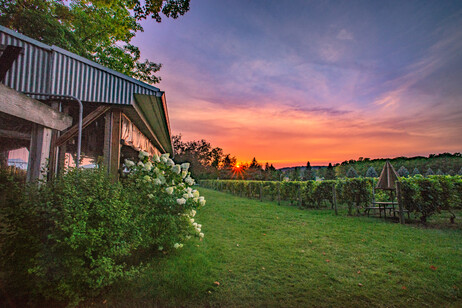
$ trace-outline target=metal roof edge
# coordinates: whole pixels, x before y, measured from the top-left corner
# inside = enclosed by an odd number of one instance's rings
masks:
[[[23,34],[0,25],[0,31],[4,32],[19,39],[35,45],[41,48],[45,49],[49,51],[55,51],[75,59],[89,65],[126,80],[132,82],[141,86],[149,89],[153,91],[159,92],[161,90],[158,88],[143,82],[111,69],[104,66],[86,58],[73,53],[55,45],[50,46],[39,41],[31,38]]]
[[[164,115],[166,119],[167,129],[170,141],[171,149],[172,147],[172,152],[174,151],[173,146],[171,130],[170,122],[169,118],[167,105],[166,96],[165,92],[163,92],[161,98],[160,97],[164,112]],[[171,153],[172,157],[174,154],[175,153]]]
[[[0,25],[0,31],[4,32],[8,34],[16,37],[21,40],[25,41],[29,43],[34,44],[41,48],[51,51],[52,49],[52,47],[37,40],[31,38],[14,30],[8,28]]]
[[[133,98],[130,105],[134,110],[142,122],[146,127],[152,137],[151,142],[154,141],[155,145],[159,146],[160,150],[164,152],[164,153],[168,151],[165,149],[153,131],[151,126],[149,122],[146,118],[143,112],[138,105],[135,98],[133,96]]]
[[[88,59],[84,57],[68,51],[60,47],[54,45],[50,47],[52,50],[70,57],[76,60],[87,64],[104,71],[111,74],[127,80],[154,91],[158,92],[161,90],[158,88],[141,81],[114,70],[106,67],[98,63]]]

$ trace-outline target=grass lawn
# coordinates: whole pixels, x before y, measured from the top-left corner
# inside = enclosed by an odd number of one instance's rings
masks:
[[[181,306],[192,307],[216,306],[233,307],[237,306],[328,307],[334,306],[425,307],[462,307],[462,230],[427,229],[387,222],[377,218],[334,216],[331,210],[301,210],[295,207],[279,206],[274,202],[261,202],[201,188],[208,204],[198,214],[196,220],[201,223],[205,238],[202,242],[195,240],[186,243],[182,249],[153,263],[139,278],[131,282],[121,281],[103,298],[95,302],[98,307],[104,299],[105,305],[125,307]]]

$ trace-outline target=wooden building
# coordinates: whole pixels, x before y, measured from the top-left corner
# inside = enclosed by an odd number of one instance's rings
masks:
[[[104,163],[112,174],[116,176],[124,159],[136,156],[140,150],[153,154],[173,153],[165,93],[157,88],[107,68],[89,60],[55,46],[49,46],[1,26],[0,27],[0,96],[0,153],[4,158],[9,151],[23,147],[29,148],[28,178],[31,180],[45,176],[40,171],[47,164],[50,176],[68,166],[82,166],[91,167],[99,163]]]

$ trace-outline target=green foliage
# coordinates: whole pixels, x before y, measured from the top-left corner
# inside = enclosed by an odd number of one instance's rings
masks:
[[[307,208],[320,208],[326,204],[332,205],[334,187],[338,202],[347,205],[349,215],[353,215],[355,208],[357,213],[372,201],[372,189],[376,182],[375,178],[352,178],[332,181],[286,181],[280,182],[258,181],[210,180],[204,180],[200,182],[202,186],[246,197],[283,201],[288,201],[292,204],[296,203]],[[434,213],[445,210],[450,212],[454,209],[462,208],[462,180],[460,176],[431,176],[427,178],[418,175],[414,177],[402,178],[401,196],[404,208],[417,215],[421,215],[422,222]],[[376,201],[388,201],[389,197],[385,191],[376,191]],[[452,220],[455,219],[454,213]]]
[[[336,179],[335,172],[335,171],[331,163],[330,162],[326,170],[325,176],[325,180],[334,180]]]
[[[439,213],[443,210],[451,211],[453,209],[459,208],[461,205],[462,196],[461,192],[462,180],[460,176],[430,176],[426,178],[419,175],[409,178],[401,178],[401,196],[404,207],[411,212],[421,215],[421,221],[426,222],[428,218],[435,213]]]
[[[130,278],[140,270],[143,261],[151,260],[160,249],[165,252],[182,247],[181,242],[194,235],[202,238],[201,226],[194,221],[195,209],[205,204],[205,199],[190,187],[195,183],[190,177],[186,165],[176,165],[165,156],[152,162],[148,161],[146,154],[142,152],[139,164],[127,161],[128,174],[122,183],[112,181],[104,169],[71,169],[55,180],[27,187],[25,194],[18,193],[15,200],[7,196],[1,213],[5,220],[3,228],[1,267],[14,294],[24,293],[64,302],[75,304],[85,298],[96,296],[104,289],[123,277]],[[6,189],[13,191],[17,189],[12,180],[0,175],[2,196]]]
[[[378,177],[378,175],[375,169],[373,168],[375,167],[370,166],[372,167],[369,167],[366,173],[366,177]]]
[[[160,70],[161,65],[147,60],[141,61],[139,48],[130,43],[136,32],[143,30],[138,20],[151,16],[158,22],[162,21],[159,14],[161,11],[165,16],[175,18],[186,13],[189,9],[189,0],[154,0],[140,1],[106,0],[84,1],[73,0],[69,1],[57,0],[29,0],[25,1],[13,0],[1,0],[0,5],[0,24],[50,45],[55,45],[97,62],[102,65],[151,84],[158,83],[161,79],[153,74]]]
[[[458,170],[462,168],[462,157],[461,153],[442,153],[440,154],[431,154],[427,157],[420,156],[414,157],[403,157],[376,159],[363,158],[363,159],[345,161],[335,166],[336,174],[343,177],[350,168],[354,167],[358,174],[365,174],[368,168],[372,166],[377,170],[381,170],[388,159],[394,167],[403,166],[408,170],[420,170],[424,171],[430,168],[433,170],[441,169],[442,172],[446,173],[450,170]]]
[[[175,152],[175,160],[180,163],[187,162],[191,164],[191,173],[194,178],[199,179],[214,179],[218,178],[223,179],[262,180],[268,181],[275,180],[280,180],[281,171],[275,169],[272,164],[266,163],[264,169],[254,156],[250,164],[244,163],[240,163],[240,169],[235,169],[237,162],[236,157],[224,153],[222,149],[218,147],[213,148],[210,143],[203,139],[194,141],[183,141],[181,135],[174,135],[172,139]],[[299,179],[299,175],[292,174],[293,179]]]
[[[444,174],[439,168],[436,173],[436,175],[444,175]]]
[[[129,255],[131,248],[139,244],[134,228],[130,206],[122,197],[122,185],[112,184],[103,170],[84,170],[74,169],[68,171],[63,177],[40,186],[32,185],[27,189],[27,194],[19,204],[9,203],[3,208],[8,235],[2,244],[2,268],[7,274],[9,284],[23,291],[57,300],[77,302],[86,296],[94,296],[103,288],[111,284],[117,279],[130,273],[130,269],[124,261],[125,257]]]
[[[400,177],[408,177],[409,175],[409,171],[403,166],[401,166],[398,170],[397,172]]]
[[[358,177],[358,175],[356,171],[353,167],[351,167],[346,174],[346,177],[349,178],[354,178]]]

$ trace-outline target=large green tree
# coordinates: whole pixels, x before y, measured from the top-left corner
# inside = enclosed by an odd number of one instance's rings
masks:
[[[139,21],[150,16],[158,22],[162,21],[161,14],[175,19],[189,10],[189,0],[96,0],[92,1],[84,0],[0,0],[0,24],[47,44],[63,48],[127,75],[148,83],[154,84],[159,82],[160,78],[154,75],[162,66],[149,60],[140,60],[140,49],[130,43],[136,32],[143,31]]]

